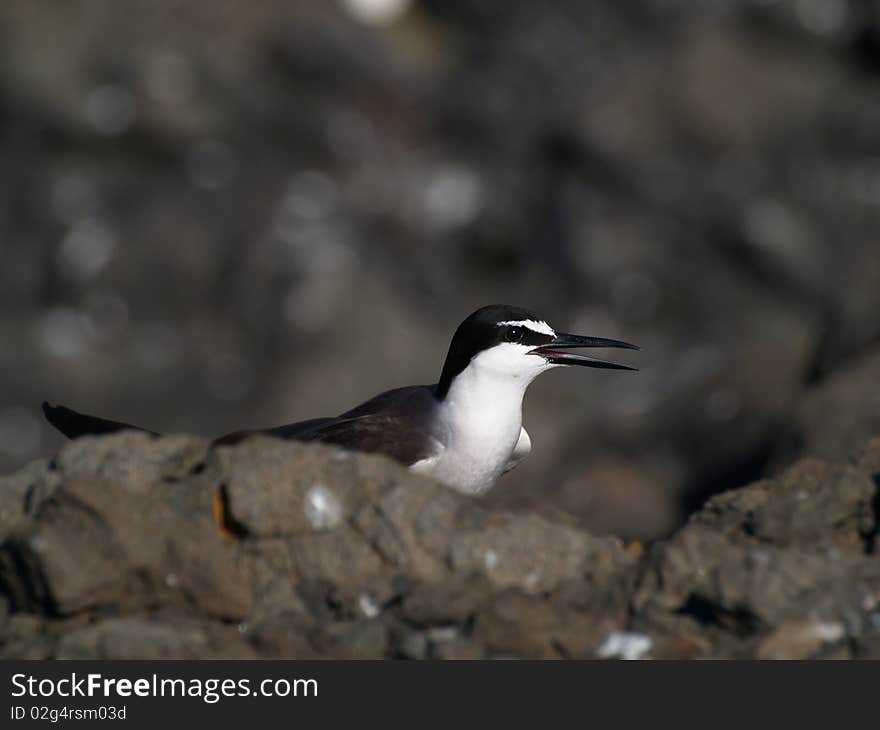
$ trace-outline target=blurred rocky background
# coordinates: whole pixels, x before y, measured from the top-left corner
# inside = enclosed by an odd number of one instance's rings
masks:
[[[453,328],[483,303],[506,302],[537,310],[559,329],[636,341],[640,373],[554,372],[536,381],[526,398],[525,417],[535,447],[531,458],[502,481],[478,509],[558,510],[592,532],[650,539],[667,534],[712,494],[782,470],[805,453],[845,462],[880,428],[880,7],[876,0],[601,0],[536,3],[505,0],[180,1],[4,0],[0,19],[0,474],[57,451],[62,439],[40,420],[43,399],[162,431],[212,434],[337,413],[387,387],[436,380]],[[741,625],[735,597],[707,619]],[[698,592],[686,612],[701,616],[716,604]],[[19,608],[43,604],[25,595]]]

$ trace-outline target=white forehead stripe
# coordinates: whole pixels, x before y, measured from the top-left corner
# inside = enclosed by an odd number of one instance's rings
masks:
[[[497,323],[497,326],[519,326],[527,328],[535,332],[551,336],[555,336],[555,332],[546,322],[530,320],[522,320],[518,321],[507,321]]]

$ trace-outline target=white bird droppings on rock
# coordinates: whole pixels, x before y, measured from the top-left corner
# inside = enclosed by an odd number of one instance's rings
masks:
[[[652,648],[653,640],[648,636],[644,634],[628,632],[615,632],[608,635],[597,651],[598,656],[605,658],[617,658],[625,660],[635,660],[643,658]]]
[[[359,607],[363,614],[368,618],[374,618],[379,615],[381,609],[379,605],[371,595],[365,593],[360,595],[358,602]]]
[[[484,559],[486,569],[490,571],[494,569],[498,564],[499,558],[498,553],[494,550],[490,549],[485,552]]]
[[[460,631],[456,625],[450,625],[448,626],[439,626],[433,627],[427,630],[426,633],[428,639],[434,642],[450,641],[459,637]]]
[[[304,508],[307,519],[315,530],[323,530],[332,528],[340,523],[342,516],[342,507],[336,495],[325,486],[321,484],[316,484],[307,491]]]
[[[834,642],[842,639],[846,633],[843,625],[837,622],[817,622],[811,627],[815,638],[827,643]]]

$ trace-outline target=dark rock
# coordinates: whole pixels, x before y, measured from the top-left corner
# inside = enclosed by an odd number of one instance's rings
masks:
[[[481,659],[486,658],[484,648],[476,641],[458,637],[447,638],[443,638],[432,643],[430,657],[434,659],[453,660],[458,660]]]
[[[370,659],[382,659],[388,654],[388,630],[383,622],[376,620],[366,620],[350,624],[336,624],[328,632],[332,638],[332,644],[327,651],[327,656],[331,658]]]
[[[197,439],[122,434],[71,443],[51,465],[41,462],[2,480],[6,520],[0,540],[0,592],[9,616],[0,617],[0,652],[4,657],[59,658],[262,658],[379,657],[444,658],[510,657],[539,658],[827,657],[876,655],[880,625],[880,562],[876,561],[880,440],[870,442],[848,462],[804,459],[779,476],[715,496],[668,540],[648,547],[591,535],[562,513],[499,512],[381,458],[258,436],[232,447],[211,447]]]
[[[6,622],[0,635],[0,657],[14,659],[47,659],[51,657],[54,641],[46,632],[46,623],[42,617],[25,613],[16,613]]]
[[[864,550],[866,535],[873,534],[877,526],[877,516],[873,509],[878,487],[868,472],[854,466],[837,464],[815,459],[805,459],[787,470],[781,477],[758,482],[745,489],[733,490],[712,498],[692,520],[692,524],[704,525],[729,536],[746,535],[767,543],[785,546],[793,543],[809,548],[821,545],[832,545],[860,553]]]
[[[432,626],[465,625],[471,621],[477,609],[493,591],[486,581],[475,578],[467,579],[456,576],[444,581],[419,584],[402,600],[401,615],[406,622],[412,625],[425,628]]]
[[[857,461],[859,468],[871,476],[874,481],[880,485],[880,436],[870,440],[861,450],[858,454]]]
[[[146,659],[247,659],[257,658],[257,653],[235,628],[209,622],[198,623],[182,619],[172,622],[161,622],[130,618],[115,618],[102,621],[93,626],[71,631],[60,638],[53,658],[64,659],[123,659],[135,657]]]
[[[132,492],[147,492],[153,490],[158,483],[176,483],[204,467],[208,451],[208,441],[203,438],[181,435],[171,435],[158,438],[148,434],[135,431],[124,431],[100,438],[86,437],[77,439],[66,445],[57,458],[57,469],[61,477],[68,481],[89,480],[109,483],[120,489]]]
[[[753,539],[736,539],[696,524],[683,530],[653,555],[651,573],[635,595],[636,611],[662,612],[692,619],[705,626],[715,627],[743,638],[781,622],[811,616],[830,621],[853,617],[855,623],[863,622],[862,599],[870,599],[880,587],[880,565],[861,556],[851,555],[833,546],[812,548],[800,547],[782,548]]]
[[[613,538],[596,538],[583,531],[550,522],[533,515],[501,515],[491,516],[455,534],[450,543],[450,559],[453,570],[464,575],[483,575],[496,589],[517,588],[529,594],[539,594],[554,589],[565,580],[573,578],[591,578],[598,583],[624,568],[628,560],[619,541]]]
[[[846,647],[842,645],[847,633],[842,624],[833,622],[802,621],[782,624],[763,640],[757,649],[756,658],[763,659],[800,659],[821,658],[828,655],[829,647],[835,647],[846,652]],[[850,658],[847,654],[834,658]]]
[[[117,610],[155,603],[194,606],[212,616],[231,618],[245,616],[251,606],[252,594],[235,545],[223,540],[211,516],[212,491],[196,476],[192,482],[166,481],[155,471],[151,489],[144,480],[125,469],[117,470],[107,464],[122,463],[128,453],[151,464],[157,447],[153,441],[132,440],[128,435],[95,440],[96,459],[92,463],[93,474],[82,459],[69,480],[61,473],[63,481],[35,512],[12,529],[0,545],[0,584],[16,610],[37,610],[50,615],[69,615],[88,609]],[[74,441],[69,448],[78,454],[88,447]],[[67,459],[66,448],[58,459],[63,464]],[[138,457],[138,445],[146,452]]]
[[[378,457],[355,459],[340,449],[322,445],[310,448],[297,443],[266,437],[253,437],[236,446],[217,448],[211,453],[223,476],[230,514],[252,537],[268,537],[308,535],[323,531],[329,532],[341,524],[348,522],[356,507],[371,496],[378,496],[384,487],[390,486],[387,477],[378,474],[384,461]]]
[[[620,626],[625,617],[613,614],[601,616],[581,612],[572,606],[507,589],[493,595],[476,615],[472,637],[484,647],[490,656],[511,656],[519,658],[582,658],[589,656],[607,632]]]
[[[33,462],[14,474],[0,478],[0,536],[17,524],[24,515],[34,511],[55,489],[60,481],[58,474],[50,468],[48,459]]]
[[[252,627],[248,624],[244,625],[244,635],[250,642],[261,658],[278,659],[302,659],[321,658],[328,650],[316,629],[310,625],[303,625],[296,616],[287,616],[280,614],[267,619]]]
[[[811,656],[825,651],[825,644],[856,643],[869,638],[874,630],[874,615],[880,603],[880,564],[872,553],[877,523],[877,484],[866,467],[876,455],[870,447],[860,467],[806,458],[777,479],[764,481],[717,496],[666,544],[656,546],[647,559],[647,571],[633,598],[634,615],[680,635],[703,634],[711,639],[714,653],[724,655],[736,651],[757,652],[757,656]],[[759,646],[752,642],[762,636]]]

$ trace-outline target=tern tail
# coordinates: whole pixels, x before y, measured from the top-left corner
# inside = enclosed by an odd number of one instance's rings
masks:
[[[42,409],[47,421],[63,434],[70,438],[75,438],[86,435],[98,435],[111,433],[124,430],[135,430],[155,435],[156,433],[137,426],[80,413],[64,406],[43,402]]]

